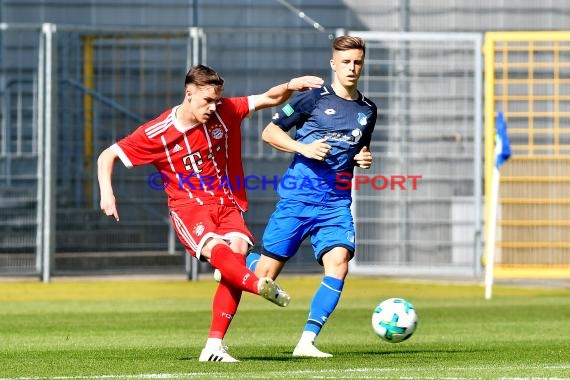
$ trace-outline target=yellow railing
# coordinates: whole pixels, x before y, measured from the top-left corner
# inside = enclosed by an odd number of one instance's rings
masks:
[[[513,156],[501,169],[500,213],[497,235],[497,265],[510,268],[547,267],[556,268],[558,274],[561,267],[567,269],[567,277],[570,278],[570,31],[550,32],[486,32],[484,49],[485,61],[485,194],[491,194],[491,179],[493,174],[495,118],[498,112],[502,111],[507,122]],[[486,204],[485,220],[489,220],[490,205]],[[487,236],[490,223],[486,223]]]
[[[93,196],[92,191],[92,178],[91,174],[93,170],[93,97],[86,92],[83,96],[84,118],[84,170],[87,179],[83,187],[86,201],[88,205]],[[83,80],[85,88],[90,89],[94,89],[94,50],[93,46],[94,36],[87,36],[83,38]]]

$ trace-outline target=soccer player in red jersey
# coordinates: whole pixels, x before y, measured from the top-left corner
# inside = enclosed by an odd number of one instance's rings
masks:
[[[256,110],[279,105],[288,99],[293,92],[320,87],[323,83],[321,78],[310,76],[299,77],[271,88],[264,93],[250,96],[227,98],[222,97],[224,79],[216,72],[203,64],[190,69],[185,78],[185,93],[182,103],[167,110],[155,119],[140,126],[132,133],[104,150],[98,158],[98,177],[101,197],[100,206],[103,212],[119,221],[119,215],[112,185],[112,174],[115,161],[119,158],[127,168],[152,163],[162,175],[172,222],[179,239],[189,253],[219,270],[222,276],[213,300],[212,320],[207,342],[198,361],[237,362],[226,350],[223,339],[236,312],[243,291],[259,295],[281,306],[288,306],[290,296],[268,277],[259,278],[245,266],[245,255],[254,240],[241,215],[248,207],[244,185],[237,182],[244,178],[241,155],[241,136],[240,129],[242,120]]]

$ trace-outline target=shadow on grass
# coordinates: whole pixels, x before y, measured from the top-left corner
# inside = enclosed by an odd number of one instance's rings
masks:
[[[345,359],[349,357],[353,359],[356,355],[362,359],[368,356],[373,357],[379,357],[377,356],[387,357],[391,356],[395,357],[412,355],[451,354],[465,354],[490,352],[494,351],[490,349],[468,348],[464,348],[460,349],[456,348],[426,349],[419,349],[389,350],[344,350],[340,351],[326,350],[334,356],[331,358],[325,358],[292,357],[292,351],[277,351],[270,355],[242,355],[236,358],[241,361],[255,360],[260,361],[281,361],[285,362],[292,361],[300,361],[316,359],[321,360],[334,360],[340,358]],[[191,357],[181,357],[177,360],[186,361],[198,361],[198,355]]]
[[[292,359],[297,359],[292,357],[290,353],[286,354],[283,355],[286,355],[282,357],[268,356],[242,356],[236,357],[240,362],[245,361],[253,360],[264,361],[270,361],[274,362],[279,361],[289,361]],[[198,356],[194,356],[196,357],[183,357],[177,358],[177,360],[184,361],[189,361],[198,362]]]
[[[495,352],[491,349],[465,348],[460,349],[456,348],[428,349],[423,349],[417,348],[419,349],[392,350],[379,350],[357,351],[359,350],[347,351],[345,350],[336,355],[339,356],[347,355],[345,356],[364,355],[383,355],[396,356],[414,354],[443,354],[448,353],[453,354],[458,353],[467,354],[465,353],[488,352]]]

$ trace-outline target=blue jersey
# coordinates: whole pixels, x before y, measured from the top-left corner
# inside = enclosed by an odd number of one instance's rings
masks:
[[[271,121],[285,131],[296,128],[295,139],[306,144],[324,138],[332,148],[324,161],[319,161],[296,154],[291,164],[279,183],[278,192],[281,198],[289,198],[309,203],[333,205],[349,205],[351,201],[351,191],[347,184],[353,174],[355,165],[354,156],[365,146],[369,146],[377,115],[376,105],[359,92],[358,100],[347,100],[336,95],[329,84],[319,88],[301,93],[280,109]]]

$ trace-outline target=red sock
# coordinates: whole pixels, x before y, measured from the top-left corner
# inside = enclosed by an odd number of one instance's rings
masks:
[[[258,277],[245,266],[245,258],[241,255],[234,253],[230,247],[224,244],[217,244],[212,248],[210,261],[211,265],[219,270],[223,278],[228,282],[230,286],[255,294],[258,294]],[[237,257],[237,255],[241,256],[243,259]]]
[[[212,315],[211,325],[208,337],[223,339],[237,310],[241,297],[242,291],[233,287],[227,283],[223,277],[219,284],[213,300]]]

